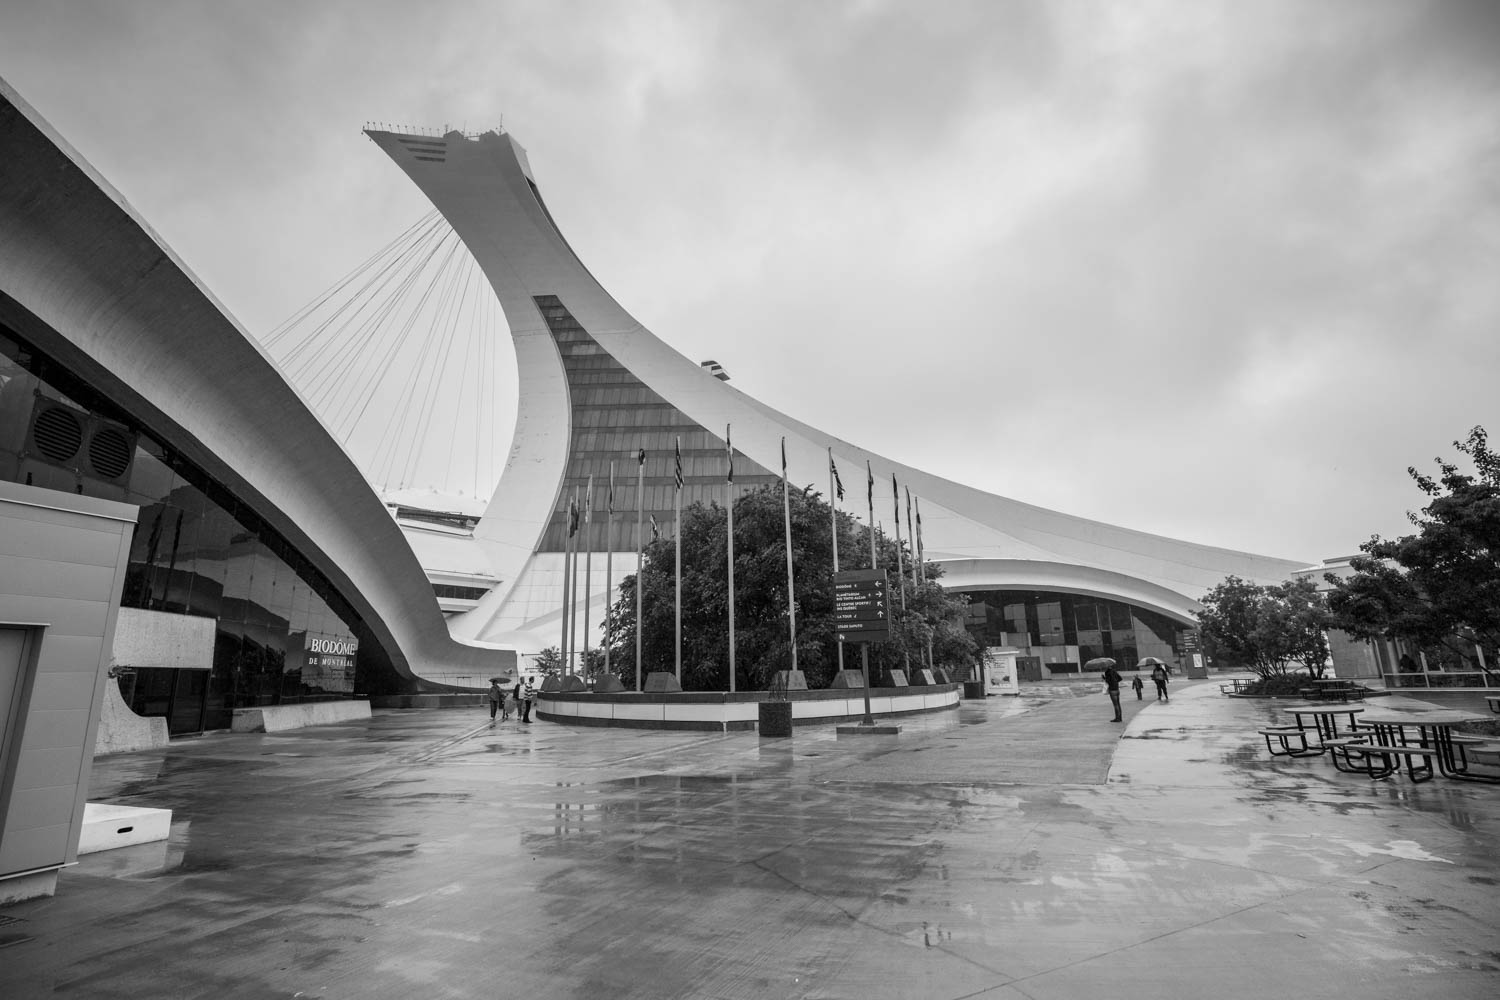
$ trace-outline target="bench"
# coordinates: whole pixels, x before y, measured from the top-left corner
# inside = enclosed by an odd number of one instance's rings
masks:
[[[1435,775],[1434,761],[1438,759],[1440,753],[1434,749],[1410,746],[1392,746],[1363,742],[1344,746],[1341,752],[1353,767],[1352,757],[1361,757],[1366,767],[1354,769],[1360,773],[1365,773],[1372,779],[1384,778],[1398,771],[1404,758],[1408,776],[1413,783],[1431,780]],[[1378,757],[1383,761],[1378,770],[1374,761]],[[1419,759],[1424,763],[1418,764]]]
[[[1307,731],[1295,726],[1261,728],[1257,732],[1264,737],[1269,754],[1273,757],[1287,756],[1298,757],[1320,755],[1325,752],[1321,746],[1310,746],[1307,741]],[[1273,739],[1277,741],[1278,749],[1272,743]]]
[[[1493,713],[1500,714],[1500,695],[1486,695],[1485,697],[1489,710]]]

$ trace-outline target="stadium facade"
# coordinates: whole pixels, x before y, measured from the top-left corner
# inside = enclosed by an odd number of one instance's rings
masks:
[[[896,462],[782,414],[728,383],[717,366],[693,362],[657,338],[617,303],[576,256],[546,207],[525,151],[509,133],[437,134],[370,129],[365,132],[416,184],[463,239],[501,301],[520,369],[515,439],[495,493],[470,534],[497,583],[448,623],[456,636],[530,652],[559,643],[568,503],[594,478],[593,518],[580,549],[600,554],[585,588],[597,623],[609,591],[602,554],[612,552],[616,577],[635,570],[635,518],[617,516],[611,531],[605,524],[603,483],[612,460],[617,470],[616,511],[636,510],[636,455],[645,451],[643,508],[664,524],[672,517],[675,443],[680,438],[685,476],[683,504],[724,499],[725,426],[733,426],[737,484],[775,482],[784,437],[792,482],[826,483],[829,450],[847,478],[863,479],[866,462],[874,470],[877,512],[891,510],[891,477],[921,500],[926,555],[942,566],[944,587],[971,595],[971,626],[985,646],[1011,646],[1050,673],[1067,673],[1094,656],[1111,655],[1128,664],[1148,654],[1179,662],[1198,596],[1230,574],[1266,584],[1286,579],[1308,563],[1232,551],[1087,520],[974,489]],[[441,569],[413,532],[413,544],[435,575]]]

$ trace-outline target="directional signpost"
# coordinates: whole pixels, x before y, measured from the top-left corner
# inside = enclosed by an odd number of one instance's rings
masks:
[[[839,571],[834,576],[835,603],[834,614],[835,629],[839,641],[861,643],[865,709],[864,726],[873,725],[869,688],[868,643],[890,641],[890,605],[887,573],[882,570]]]
[[[890,637],[890,622],[887,573],[881,570],[841,571],[834,576],[835,600],[834,619],[837,634],[842,641],[863,643],[888,641]]]

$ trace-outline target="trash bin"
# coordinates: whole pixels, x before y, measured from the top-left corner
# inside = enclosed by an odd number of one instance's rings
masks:
[[[760,737],[790,737],[792,733],[792,703],[788,701],[764,701],[759,704],[759,725],[758,729]]]

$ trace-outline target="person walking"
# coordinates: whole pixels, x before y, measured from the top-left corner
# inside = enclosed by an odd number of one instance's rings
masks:
[[[536,695],[536,689],[528,678],[521,687],[521,692],[519,698],[519,705],[522,716],[520,721],[527,724],[531,723],[530,715]]]
[[[1144,684],[1138,672],[1133,675],[1132,683],[1132,687],[1135,693],[1137,700],[1143,700],[1143,690]]]
[[[1103,677],[1114,711],[1113,722],[1123,722],[1120,698],[1120,686],[1122,677],[1111,660],[1103,670]]]
[[[1169,703],[1170,699],[1167,693],[1168,674],[1164,665],[1158,664],[1153,667],[1151,676],[1157,690],[1157,697],[1159,701],[1164,701]]]
[[[500,687],[498,678],[493,678],[488,692],[489,712],[492,723],[495,719],[497,712],[500,708],[503,702],[504,694]]]

